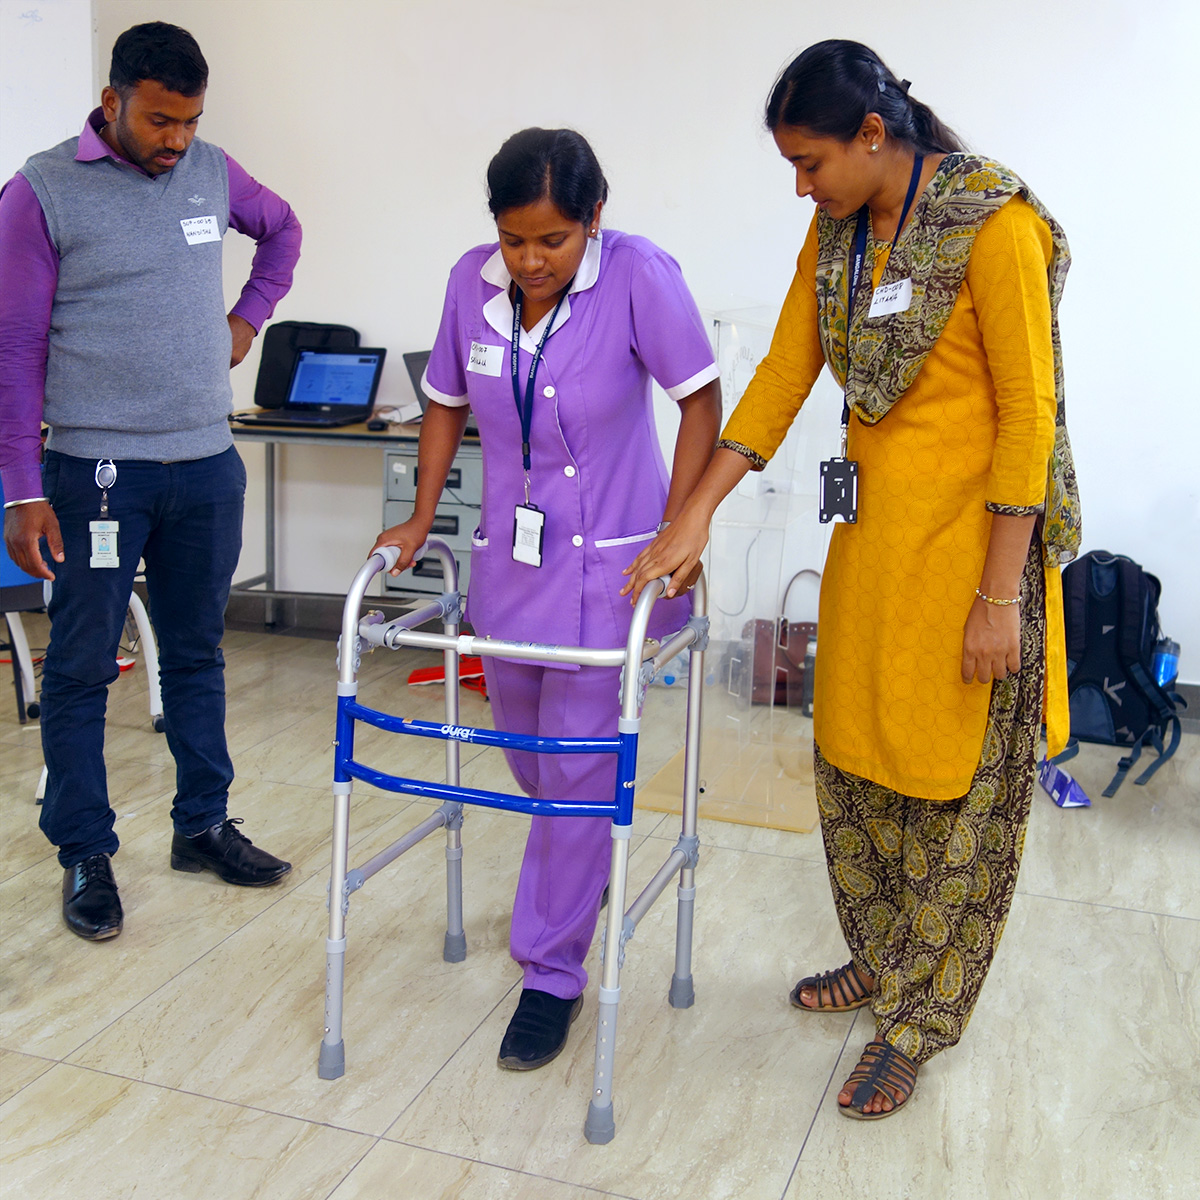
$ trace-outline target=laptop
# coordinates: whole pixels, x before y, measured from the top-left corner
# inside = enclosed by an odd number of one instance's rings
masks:
[[[297,352],[284,406],[278,409],[232,414],[231,419],[241,424],[254,425],[330,428],[366,421],[372,413],[387,350],[379,348],[331,349],[302,349]]]
[[[413,389],[421,408],[422,415],[432,399],[423,391],[422,384],[426,368],[432,351],[406,353],[402,355]],[[478,430],[472,413],[468,417],[465,434],[478,437]]]

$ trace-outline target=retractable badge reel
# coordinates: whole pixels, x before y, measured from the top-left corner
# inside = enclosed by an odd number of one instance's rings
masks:
[[[115,568],[119,566],[118,542],[119,522],[109,519],[108,492],[116,482],[117,470],[113,460],[98,460],[95,472],[95,483],[101,491],[99,519],[90,522],[91,551],[90,564],[91,568]]]

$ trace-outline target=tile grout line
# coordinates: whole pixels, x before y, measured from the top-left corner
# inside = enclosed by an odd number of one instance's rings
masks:
[[[854,1017],[850,1023],[841,1047],[833,1062],[828,1078],[815,1107],[812,1119],[804,1135],[800,1149],[784,1187],[779,1200],[784,1200],[793,1182],[806,1146],[821,1112],[821,1106],[828,1096],[839,1064],[844,1054],[858,1019],[859,1013],[855,1012]]]
[[[1108,904],[1103,902],[1077,898],[1054,896],[1036,892],[1022,890],[1018,887],[1015,894],[1034,899],[1039,899],[1055,903],[1076,904],[1105,909],[1115,912],[1122,912],[1194,922],[1200,921],[1200,917],[1183,914],[1162,912],[1123,905]]]
[[[483,1159],[477,1159],[405,1141],[384,1138],[389,1144],[400,1146],[453,1159],[457,1161],[473,1163],[503,1171],[510,1174],[557,1183],[583,1191],[613,1197],[617,1200],[641,1200],[641,1198],[624,1193],[620,1193],[590,1184],[581,1184],[554,1176],[542,1175],[535,1172],[513,1167]]]

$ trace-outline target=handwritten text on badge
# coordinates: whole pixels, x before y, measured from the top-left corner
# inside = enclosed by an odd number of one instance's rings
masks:
[[[910,277],[891,283],[882,285],[875,290],[868,314],[870,318],[906,311],[912,304],[912,281]]]
[[[501,375],[504,357],[503,347],[486,345],[476,342],[472,342],[467,369],[472,372],[498,377]]]
[[[182,219],[180,223],[188,244],[193,245],[210,242],[220,242],[222,239],[216,215],[198,217]]]

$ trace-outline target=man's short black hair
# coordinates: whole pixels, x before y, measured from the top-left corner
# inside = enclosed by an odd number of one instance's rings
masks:
[[[143,80],[153,80],[167,90],[188,97],[194,97],[205,89],[208,79],[208,67],[197,43],[189,32],[177,26],[161,22],[152,22],[134,26],[120,35],[114,45],[108,83],[124,97]]]

